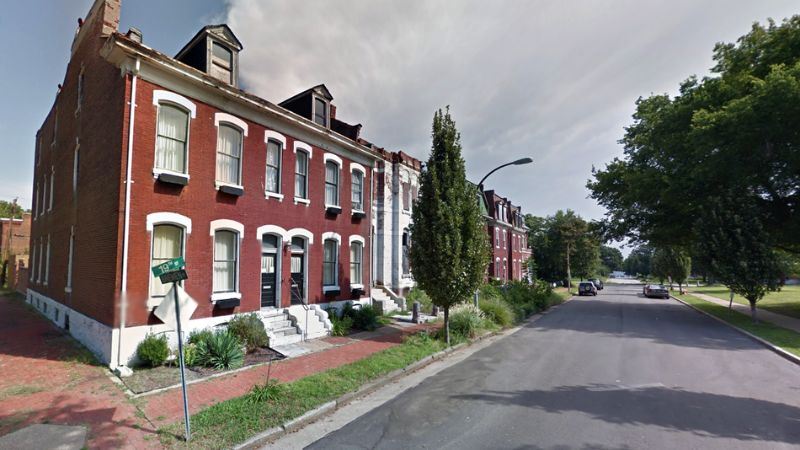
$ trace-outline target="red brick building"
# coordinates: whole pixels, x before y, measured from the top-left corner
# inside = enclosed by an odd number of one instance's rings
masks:
[[[31,223],[31,213],[24,213],[22,218],[0,218],[0,255],[5,261],[12,255],[27,255],[29,251]]]
[[[507,198],[499,196],[494,190],[486,190],[484,194],[487,206],[487,230],[492,248],[492,260],[488,268],[489,277],[498,280],[506,281],[515,280],[528,280],[528,261],[533,253],[528,245],[528,232],[520,207],[512,204]]]
[[[260,311],[274,344],[327,334],[330,324],[321,305],[369,301],[373,170],[382,157],[359,138],[361,126],[338,121],[331,93],[321,84],[276,105],[238,88],[238,59],[243,46],[226,25],[206,26],[173,58],[145,45],[139,32],[118,33],[120,0],[97,0],[75,35],[70,61],[50,112],[38,132],[36,146],[29,302],[71,333],[111,366],[128,365],[142,336],[167,329],[151,312],[163,299],[168,288],[150,274],[151,266],[182,255],[189,278],[182,287],[199,304],[186,330],[225,323],[233,313]]]

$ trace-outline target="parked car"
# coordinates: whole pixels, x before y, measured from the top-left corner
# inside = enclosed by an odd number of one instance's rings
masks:
[[[665,299],[669,298],[669,292],[667,288],[662,285],[651,284],[644,287],[644,295],[647,297],[652,298],[652,297]]]
[[[603,290],[604,286],[602,281],[599,279],[589,279],[588,281],[593,283],[598,290]]]
[[[578,296],[589,295],[597,296],[598,291],[593,283],[586,281],[588,282],[583,282],[579,283],[578,290]]]

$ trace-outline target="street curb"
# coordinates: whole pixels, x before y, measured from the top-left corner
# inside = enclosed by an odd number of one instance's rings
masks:
[[[730,327],[753,340],[759,343],[780,356],[797,365],[800,365],[800,357],[797,356],[773,344],[766,340],[755,335],[712,314],[702,310],[670,294],[671,298],[689,307],[697,312],[714,319]]]
[[[280,426],[269,429],[234,447],[235,450],[258,448],[281,437],[285,434],[296,431],[305,425],[323,418],[339,408],[384,386],[389,384],[406,375],[416,371],[436,361],[441,360],[456,352],[488,338],[497,337],[505,337],[519,331],[522,327],[518,326],[513,328],[491,332],[477,337],[473,340],[455,345],[425,357],[403,368],[398,369],[360,387],[354,391],[344,394],[335,400],[322,405],[305,413],[299,417],[291,420]],[[543,315],[540,313],[536,313],[527,318],[523,323],[534,321]]]

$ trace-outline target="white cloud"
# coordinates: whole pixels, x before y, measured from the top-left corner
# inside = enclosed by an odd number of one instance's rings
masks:
[[[623,151],[617,143],[630,119],[636,97],[654,92],[674,91],[680,81],[693,73],[706,73],[715,41],[730,41],[748,31],[751,22],[771,16],[781,18],[792,13],[792,1],[775,1],[768,5],[745,1],[580,1],[558,2],[532,1],[427,1],[357,0],[345,2],[231,0],[227,20],[246,48],[240,57],[242,82],[247,89],[276,103],[318,83],[325,83],[334,95],[340,119],[363,124],[363,137],[379,145],[426,159],[430,144],[430,123],[435,109],[449,104],[460,131],[470,178],[476,181],[497,164],[528,155],[535,160],[534,165],[508,168],[492,176],[486,184],[522,206],[525,211],[543,216],[568,207],[589,218],[600,218],[604,211],[590,199],[584,186],[593,165],[600,167]]]

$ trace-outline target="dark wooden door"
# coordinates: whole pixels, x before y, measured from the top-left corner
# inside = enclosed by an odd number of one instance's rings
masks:
[[[276,254],[263,253],[262,258],[261,283],[261,307],[263,308],[276,306],[276,293],[277,289],[276,282]]]

